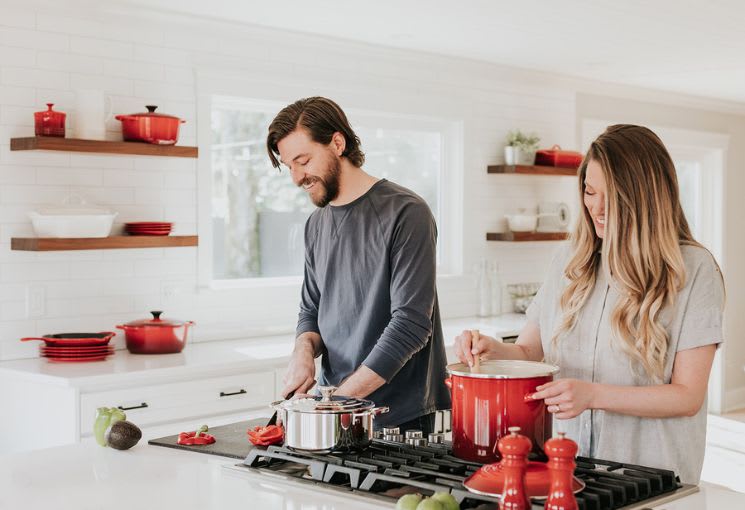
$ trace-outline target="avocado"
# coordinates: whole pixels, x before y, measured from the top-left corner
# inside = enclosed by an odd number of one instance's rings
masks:
[[[141,430],[134,424],[126,420],[122,420],[114,423],[106,434],[106,442],[108,446],[120,450],[126,450],[136,445],[142,436]]]

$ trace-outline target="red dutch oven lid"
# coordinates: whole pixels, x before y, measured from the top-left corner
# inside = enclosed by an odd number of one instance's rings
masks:
[[[134,119],[144,117],[153,118],[157,118],[172,119],[177,121],[184,122],[178,117],[171,115],[156,113],[157,106],[153,105],[146,105],[148,112],[136,113],[135,114],[121,115],[115,116],[119,120],[124,120],[130,118]]]
[[[153,318],[135,320],[123,325],[126,327],[140,327],[144,326],[161,327],[168,327],[170,328],[182,326],[187,323],[187,321],[183,321],[171,319],[164,319],[160,318],[162,311],[151,311]]]
[[[466,364],[462,363],[451,364],[446,367],[449,374],[454,375],[472,378],[491,379],[522,379],[549,376],[554,375],[559,372],[559,367],[548,363],[518,360],[489,360],[480,362],[478,371],[475,371]]]

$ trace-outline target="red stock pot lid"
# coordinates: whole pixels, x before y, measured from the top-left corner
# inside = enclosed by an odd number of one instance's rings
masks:
[[[122,120],[126,118],[139,118],[143,117],[150,118],[160,118],[173,119],[178,121],[182,120],[180,118],[172,115],[164,114],[160,113],[156,113],[157,106],[153,105],[146,105],[148,112],[136,113],[125,115],[119,115],[116,117],[118,120]]]
[[[463,363],[452,364],[447,366],[447,370],[450,375],[464,376],[471,378],[496,379],[520,379],[549,376],[554,375],[559,372],[559,367],[548,363],[518,360],[489,360],[480,362],[480,366],[478,371],[474,371],[473,368]]]
[[[155,326],[156,327],[170,327],[170,328],[182,326],[187,322],[183,321],[171,319],[165,319],[159,318],[163,311],[151,311],[153,318],[135,320],[123,325],[129,327]]]

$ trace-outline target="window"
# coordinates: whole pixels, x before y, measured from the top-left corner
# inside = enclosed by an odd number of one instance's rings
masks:
[[[211,188],[212,280],[221,280],[297,276],[302,275],[304,256],[304,223],[315,208],[304,191],[293,184],[286,169],[279,171],[272,167],[266,152],[266,135],[269,123],[284,104],[263,104],[255,101],[232,98],[213,98],[211,112]],[[364,168],[377,177],[386,178],[414,191],[427,201],[440,227],[440,248],[443,235],[440,219],[448,206],[441,193],[441,181],[447,156],[446,147],[452,138],[449,123],[435,120],[387,115],[376,115],[347,111],[347,115],[361,141],[366,157]],[[438,247],[438,264],[442,262],[443,250]]]

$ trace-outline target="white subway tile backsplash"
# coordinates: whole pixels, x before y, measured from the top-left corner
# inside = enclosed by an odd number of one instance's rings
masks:
[[[69,154],[49,151],[11,151],[9,145],[0,145],[0,164],[11,165],[46,166],[68,166],[70,159]]]
[[[104,59],[97,57],[53,51],[38,51],[36,57],[36,67],[48,70],[92,74],[100,74],[103,70]]]
[[[159,81],[164,79],[164,66],[159,63],[143,62],[131,60],[109,59],[105,59],[103,73],[107,76],[139,80],[146,80]]]
[[[70,52],[85,55],[119,58],[127,59],[132,58],[134,51],[134,44],[131,42],[114,41],[98,38],[70,36]]]
[[[69,263],[69,271],[71,280],[82,279],[98,279],[115,277],[118,278],[129,278],[134,276],[134,262],[127,260],[116,261],[104,260],[98,261],[82,261],[78,262],[74,261]]]
[[[135,203],[139,204],[148,205],[161,204],[165,206],[174,205],[196,205],[196,195],[195,190],[183,189],[161,189],[139,188],[135,190]]]
[[[2,15],[0,19],[0,26],[24,28],[32,29],[36,27],[36,12],[28,9],[18,8],[4,5]]]
[[[72,153],[70,157],[70,165],[74,167],[81,167],[101,169],[129,169],[133,168],[133,158],[119,155],[108,155],[90,154]]]
[[[150,171],[128,170],[104,170],[104,186],[119,186],[146,187],[159,189],[163,187],[164,177],[161,173]]]
[[[0,64],[8,66],[25,67],[33,67],[36,61],[36,50],[21,47],[7,46],[0,44]]]
[[[25,300],[16,300],[10,301],[0,302],[0,321],[6,321],[23,320],[27,318]],[[20,295],[24,297],[24,294]]]
[[[34,125],[34,112],[39,110],[38,108],[19,106],[12,106],[4,105],[0,110],[0,124],[20,126],[33,127]]]
[[[69,193],[69,188],[62,186],[14,185],[8,185],[0,187],[0,203],[7,204],[39,204],[60,203]]]
[[[139,276],[168,277],[178,277],[187,278],[194,275],[196,270],[196,259],[195,257],[190,260],[140,260],[134,261],[135,269],[135,273]]]
[[[83,196],[92,203],[111,206],[116,210],[116,206],[122,204],[134,204],[134,188],[90,187],[73,186],[69,191],[79,194]]]
[[[101,186],[103,183],[103,171],[97,169],[66,167],[57,168],[53,167],[39,167],[37,170],[37,183],[41,185],[80,186]]]
[[[12,86],[8,86],[0,85],[0,105],[32,106],[36,105],[35,95],[35,91],[31,88]],[[0,60],[1,63],[4,60]]]
[[[15,46],[24,48],[28,48],[50,50],[68,50],[69,39],[67,35],[28,29],[4,27],[0,27],[0,45]]]
[[[50,300],[58,300],[74,298],[92,297],[104,295],[103,291],[106,284],[106,280],[81,280],[73,282],[68,281],[58,282],[49,282],[44,285],[47,299]]]
[[[69,279],[71,275],[69,265],[61,262],[37,262],[30,263],[7,263],[3,264],[3,270],[0,276],[0,280],[4,282],[37,282]]]
[[[194,85],[186,85],[174,83],[168,83],[149,81],[144,81],[138,80],[134,82],[134,96],[146,99],[147,101],[167,99],[176,100],[186,100],[193,99],[195,95],[195,90]],[[152,102],[147,103],[152,105]]]
[[[191,54],[187,51],[144,44],[136,44],[134,50],[134,59],[138,61],[174,65],[186,66],[191,65]]]
[[[118,205],[114,208],[119,214],[115,220],[119,223],[142,221],[165,221],[163,211],[164,209],[162,205],[158,204],[152,206],[136,205]]]
[[[3,65],[0,69],[0,84],[13,86],[34,87],[68,88],[69,84],[69,75],[63,72],[42,70],[29,68],[5,66]]]
[[[87,316],[109,314],[135,312],[134,299],[130,296],[96,296],[98,297],[86,298],[48,299],[47,302],[45,318],[62,318],[72,316]]]
[[[20,299],[25,298],[26,289],[27,285],[22,283],[10,284],[9,282],[4,284],[0,285],[0,307],[3,307],[2,303],[10,301],[16,301]]]
[[[132,95],[133,91],[133,81],[125,78],[117,78],[108,76],[91,74],[70,74],[70,89],[97,89],[104,90],[107,94],[124,95]]]
[[[31,185],[36,183],[36,169],[32,167],[0,165],[0,184],[5,185],[13,184],[20,185],[26,184]],[[4,216],[1,221],[8,221]]]
[[[69,130],[73,124],[71,121],[74,117],[73,111],[75,103],[75,93],[70,90],[43,88],[36,88],[36,111],[44,110],[47,103],[54,103],[54,109],[58,111],[62,111],[68,114],[66,126]],[[70,137],[72,133],[68,131],[65,136]]]

